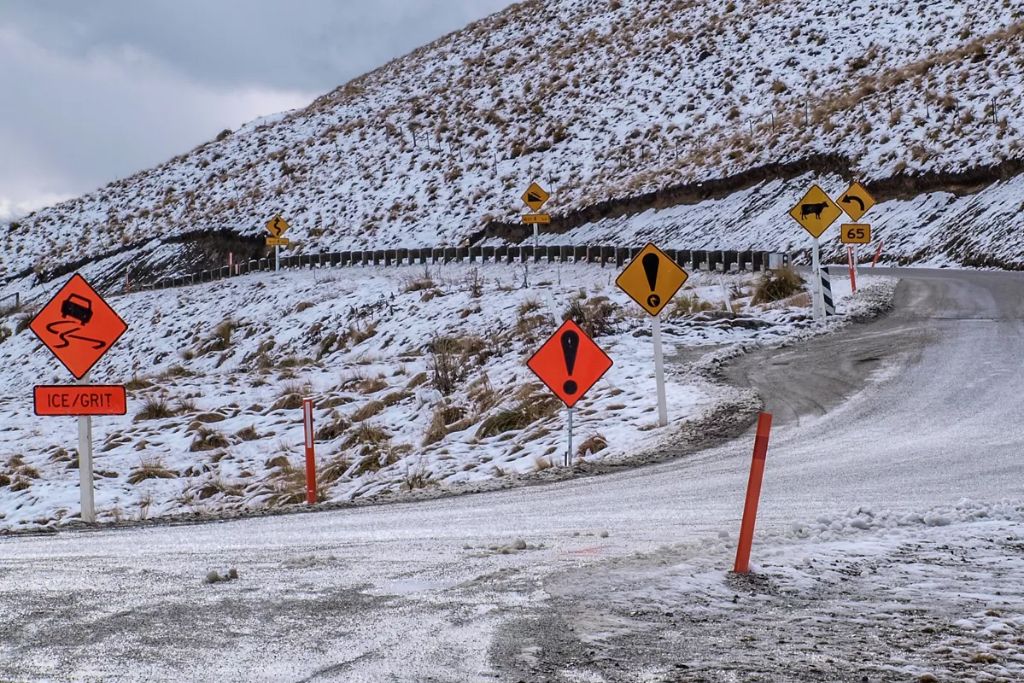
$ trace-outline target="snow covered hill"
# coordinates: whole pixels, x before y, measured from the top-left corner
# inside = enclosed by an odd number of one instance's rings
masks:
[[[691,362],[723,345],[752,342],[771,343],[811,332],[806,299],[750,306],[752,275],[695,275],[668,309],[664,333],[671,374],[668,379],[670,427],[658,429],[648,317],[613,284],[614,271],[590,265],[539,264],[529,268],[530,288],[524,288],[522,266],[453,264],[434,267],[335,269],[243,276],[219,283],[112,297],[111,303],[131,328],[90,376],[95,383],[128,383],[128,416],[95,418],[97,508],[102,521],[277,507],[304,501],[301,398],[315,397],[316,443],[323,499],[348,502],[414,490],[440,491],[492,485],[560,466],[565,449],[564,410],[524,365],[567,313],[579,318],[616,362],[576,410],[574,454],[590,462],[635,462],[638,454],[670,438],[680,440],[681,425],[732,406],[732,414],[755,411],[758,401],[743,391],[718,385],[691,368]],[[67,373],[26,327],[31,313],[0,318],[0,359],[6,369],[0,381],[0,528],[24,528],[71,520],[78,514],[77,432],[74,418],[38,418],[31,412],[33,384],[68,382]],[[849,293],[848,281],[838,280],[837,294]],[[737,314],[724,313],[726,296]]]
[[[519,219],[519,194],[535,178],[554,191],[550,206],[561,241],[583,239],[599,220],[633,220],[640,214],[713,202],[712,219],[663,221],[669,240],[696,249],[715,242],[780,249],[806,246],[785,213],[811,179],[825,178],[835,190],[857,175],[885,202],[874,214],[885,227],[886,253],[903,259],[1022,265],[1018,245],[993,236],[1018,234],[1023,107],[1020,99],[1024,8],[1001,0],[910,2],[899,0],[854,0],[840,4],[803,0],[710,2],[685,0],[532,0],[482,20],[328,93],[304,109],[261,119],[162,164],[26,218],[6,233],[0,267],[7,278],[124,250],[126,261],[179,270],[203,258],[221,258],[224,243],[189,250],[189,237],[224,230],[235,251],[259,251],[258,237],[267,218],[280,211],[292,222],[298,250],[457,244]],[[942,224],[940,234],[919,237],[921,227]],[[995,192],[971,196],[998,181]],[[750,204],[750,192],[767,198]]]

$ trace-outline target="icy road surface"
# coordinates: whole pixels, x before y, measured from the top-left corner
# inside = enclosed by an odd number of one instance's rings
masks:
[[[754,385],[780,417],[771,440],[751,580],[728,576],[750,458],[749,437],[695,456],[618,474],[436,501],[200,525],[3,538],[0,550],[0,679],[117,680],[391,681],[846,680],[1019,680],[1023,673],[1024,498],[1021,369],[1024,364],[1024,276],[1017,274],[902,270],[895,312],[879,321],[737,364],[739,380]],[[239,579],[207,585],[207,572],[237,567]]]

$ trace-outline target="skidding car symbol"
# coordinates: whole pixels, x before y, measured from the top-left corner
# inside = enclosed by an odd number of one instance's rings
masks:
[[[92,307],[92,302],[86,298],[76,294],[72,294],[61,303],[61,314],[63,319],[69,317],[77,319],[84,327],[91,319],[93,314]]]

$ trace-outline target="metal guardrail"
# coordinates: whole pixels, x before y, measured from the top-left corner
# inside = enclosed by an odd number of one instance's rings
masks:
[[[331,252],[280,257],[280,269],[338,267],[424,265],[455,263],[567,263],[587,263],[620,268],[639,253],[643,247],[585,246],[547,246],[535,248],[529,245],[474,247],[412,248]],[[692,271],[743,272],[762,272],[788,263],[788,255],[765,251],[696,250],[664,249],[665,253],[685,269]],[[274,271],[273,258],[264,258],[171,278],[165,278],[138,288],[143,290],[161,289],[205,283],[255,272]]]

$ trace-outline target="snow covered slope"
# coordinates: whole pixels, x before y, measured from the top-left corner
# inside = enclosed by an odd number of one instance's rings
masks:
[[[459,244],[493,221],[514,222],[521,208],[518,196],[534,177],[553,190],[554,229],[589,227],[592,221],[710,199],[723,203],[714,224],[681,222],[672,227],[672,240],[697,249],[713,237],[780,248],[795,232],[765,234],[762,225],[787,221],[782,210],[800,198],[805,182],[776,185],[802,175],[864,178],[881,199],[914,203],[918,212],[957,201],[952,193],[915,198],[923,192],[971,192],[1020,171],[1021,145],[1022,7],[999,0],[915,2],[900,0],[852,0],[841,4],[794,0],[712,3],[694,0],[535,0],[513,6],[326,94],[306,108],[244,126],[161,165],[26,218],[6,234],[0,265],[7,277],[173,237],[219,229],[256,237],[265,220],[280,210],[292,223],[301,249]],[[954,243],[980,231],[979,253],[1019,264],[1015,250],[992,236],[991,215],[957,204],[940,239],[953,244],[945,260],[963,261]],[[928,260],[914,234],[928,212],[913,220],[892,220],[885,227],[895,255]],[[1020,232],[1014,190],[987,199]],[[772,202],[749,207],[739,192],[780,190]],[[172,258],[189,259],[182,247]]]
[[[491,264],[483,268],[455,264],[425,269],[342,269],[245,276],[214,284],[112,297],[110,302],[131,327],[91,375],[93,382],[129,385],[128,416],[95,418],[97,502],[100,520],[275,507],[304,501],[301,398],[313,395],[320,481],[324,500],[348,501],[413,490],[439,491],[493,484],[560,465],[565,451],[564,411],[525,366],[525,362],[573,306],[616,364],[576,409],[574,454],[590,462],[623,460],[678,434],[679,426],[730,404],[734,413],[757,408],[749,393],[713,384],[686,364],[672,363],[668,384],[670,427],[658,429],[647,316],[613,284],[614,271],[593,266],[544,264],[530,267],[530,288],[523,288],[523,268]],[[38,418],[31,413],[33,384],[68,382],[67,373],[27,328],[28,313],[0,320],[0,500],[0,528],[17,528],[72,519],[78,512],[77,432],[74,418]],[[806,308],[784,304],[749,306],[752,275],[695,275],[668,310],[664,333],[669,357],[692,346],[710,351],[724,344],[785,339],[810,327]],[[739,314],[723,313],[726,295]],[[849,284],[839,280],[835,291],[849,293]]]

